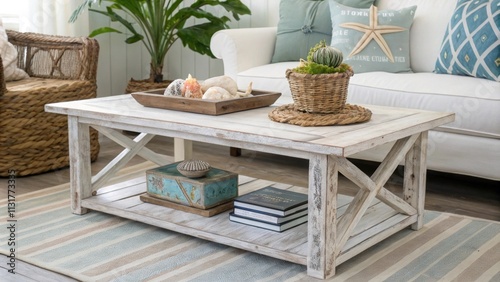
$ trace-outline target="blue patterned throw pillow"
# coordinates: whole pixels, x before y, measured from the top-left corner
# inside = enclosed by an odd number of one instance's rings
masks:
[[[448,25],[441,48],[440,54],[436,62],[435,71],[437,73],[463,75],[489,79],[500,82],[500,0],[459,0],[454,13]]]

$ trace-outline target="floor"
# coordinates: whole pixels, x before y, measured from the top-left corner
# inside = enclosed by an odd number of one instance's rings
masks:
[[[459,214],[486,219],[500,221],[500,187],[498,182],[469,177],[429,171],[427,177],[427,191],[425,209]],[[259,178],[265,178],[271,180],[302,186],[307,186],[307,173],[308,161],[306,160],[251,151],[243,150],[241,157],[229,157],[229,148],[220,146],[194,142],[193,158],[198,158],[209,162],[212,166]],[[0,275],[0,281],[75,281],[69,278],[17,261],[17,275],[8,274],[6,266],[7,260],[3,255],[0,259]],[[57,171],[26,177],[20,177],[16,179],[16,189],[17,195],[69,182],[69,169],[62,169]],[[98,160],[92,164],[93,173],[97,172],[123,149],[105,137],[101,137],[101,148]],[[155,137],[150,143],[148,147],[157,152],[168,155],[173,155],[173,139],[165,137]],[[401,193],[402,176],[400,168],[392,176],[385,187],[396,193]],[[372,172],[378,167],[376,163],[352,160],[354,163],[367,172]],[[341,193],[352,195],[356,192],[355,186],[343,179],[344,184]],[[0,178],[0,191],[7,191],[7,178]],[[134,157],[129,165],[140,163],[144,160],[139,157]],[[7,198],[7,193],[1,193],[0,199]],[[128,132],[129,137],[133,137],[133,133]]]

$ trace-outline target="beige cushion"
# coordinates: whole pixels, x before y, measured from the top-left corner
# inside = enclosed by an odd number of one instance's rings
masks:
[[[0,55],[2,59],[4,72],[5,81],[21,80],[28,77],[27,73],[23,70],[18,68],[16,62],[18,54],[16,48],[12,44],[8,42],[8,38],[2,21],[0,18]]]

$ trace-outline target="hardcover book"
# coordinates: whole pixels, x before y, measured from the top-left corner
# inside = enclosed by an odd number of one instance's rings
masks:
[[[263,188],[235,198],[234,203],[235,208],[242,208],[254,210],[260,212],[270,213],[271,214],[281,216],[286,216],[294,213],[300,210],[307,209],[308,196],[309,195],[292,191],[280,189],[268,186],[268,187]]]
[[[281,232],[301,224],[307,222],[308,218],[307,215],[279,224],[274,224],[257,220],[253,220],[248,218],[237,216],[232,212],[228,215],[230,215],[230,220],[236,222],[248,225],[262,228],[270,230],[275,231]]]
[[[279,224],[296,218],[301,217],[308,214],[308,210],[304,209],[291,214],[287,216],[282,216],[274,215],[269,213],[265,213],[249,209],[239,208],[234,208],[234,214],[241,217],[245,217],[251,219],[258,220],[275,224]]]

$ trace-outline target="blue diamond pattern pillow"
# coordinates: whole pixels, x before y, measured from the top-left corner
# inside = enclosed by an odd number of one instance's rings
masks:
[[[500,0],[459,0],[454,13],[447,28],[441,48],[440,54],[436,62],[435,71],[437,73],[464,75],[488,79],[500,82]]]

